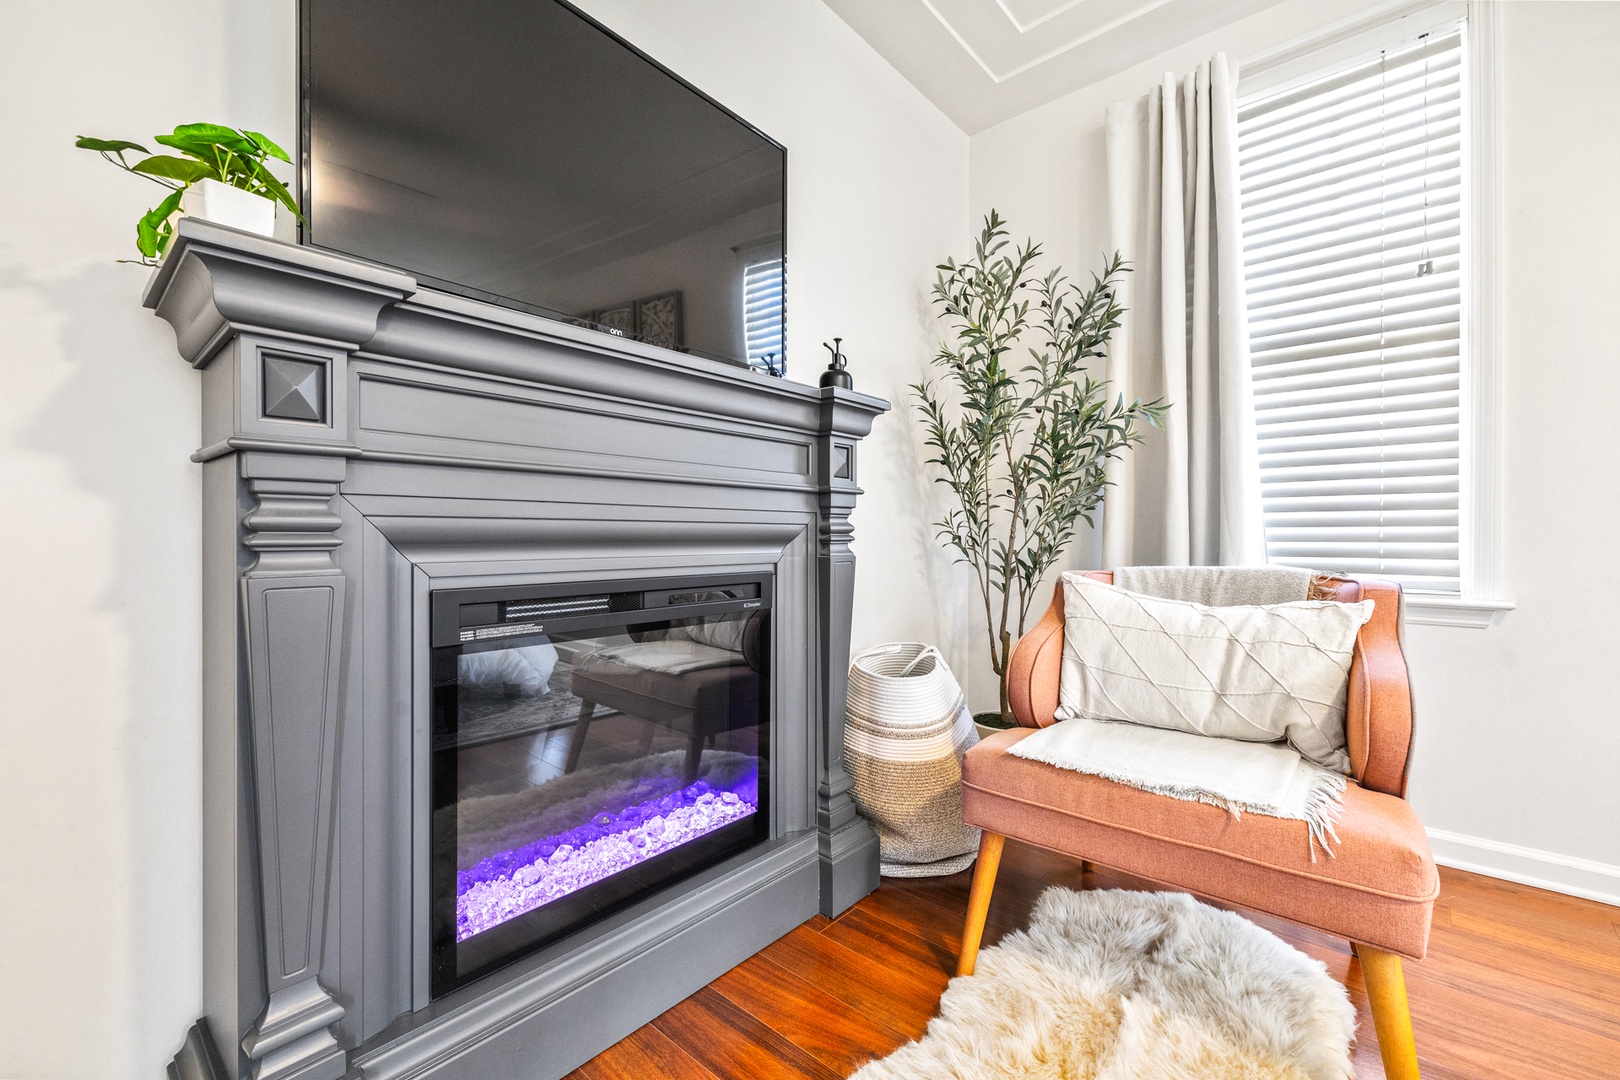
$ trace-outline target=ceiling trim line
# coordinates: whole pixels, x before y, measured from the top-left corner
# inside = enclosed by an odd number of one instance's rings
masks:
[[[996,85],[1003,81],[985,62],[967,41],[945,17],[934,6],[931,0],[921,0],[922,4],[947,31],[959,45]]]
[[[943,14],[937,10],[932,0],[921,0],[922,4],[940,23],[991,80],[993,84],[998,85],[1068,52],[1172,2],[1172,0],[1152,0],[1131,12],[1116,19],[1049,52],[1003,74],[995,73]]]
[[[1005,0],[995,0],[996,4],[1001,10],[1020,35],[1024,34],[1050,20],[1064,14],[1086,0],[1070,0],[1027,24],[1022,23],[1006,4]]]

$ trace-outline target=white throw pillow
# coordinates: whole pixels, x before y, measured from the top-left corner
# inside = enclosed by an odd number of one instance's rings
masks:
[[[1064,574],[1065,640],[1056,717],[1122,721],[1216,737],[1259,742],[1288,741],[1303,757],[1338,772],[1349,772],[1345,727],[1348,675],[1357,634],[1374,610],[1373,602],[1302,601],[1260,606],[1213,607],[1137,594],[1075,574]]]
[[[539,645],[490,650],[463,654],[459,657],[458,678],[463,685],[496,690],[513,687],[523,696],[545,696],[549,694],[549,681],[558,659],[556,648],[549,643]]]

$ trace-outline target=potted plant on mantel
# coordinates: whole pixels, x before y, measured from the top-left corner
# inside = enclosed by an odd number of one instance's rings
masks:
[[[114,166],[165,187],[170,193],[136,222],[137,246],[142,258],[134,261],[155,267],[173,239],[174,218],[183,213],[266,236],[275,235],[276,205],[284,206],[300,223],[304,220],[289,190],[268,169],[269,158],[291,163],[286,151],[263,134],[212,124],[199,123],[177,126],[172,134],[155,136],[154,142],[178,150],[182,156],[152,153],[133,141],[78,137],[74,146],[96,152]],[[148,156],[132,163],[123,156],[132,151]]]
[[[1080,520],[1090,523],[1106,487],[1104,464],[1141,439],[1140,424],[1158,425],[1169,405],[1161,401],[1108,402],[1108,383],[1086,373],[1087,362],[1102,355],[1124,312],[1115,295],[1126,267],[1116,252],[1086,290],[1067,280],[1059,267],[1038,275],[1034,265],[1043,252],[1034,241],[1010,248],[1005,222],[992,209],[969,260],[938,265],[933,301],[953,327],[955,342],[942,344],[932,363],[942,369],[954,402],[948,403],[931,382],[912,385],[927,438],[954,504],[936,524],[938,535],[974,572],[986,620],[992,667],[1000,680],[1000,712],[974,715],[983,727],[1012,727],[1006,665],[1042,580],[1068,545]],[[1032,361],[1015,371],[1011,364],[1013,351],[1023,346]]]

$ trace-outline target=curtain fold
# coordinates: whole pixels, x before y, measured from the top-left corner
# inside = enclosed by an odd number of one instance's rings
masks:
[[[1126,399],[1163,397],[1172,404],[1163,429],[1148,430],[1141,444],[1109,465],[1103,520],[1103,565],[1261,565],[1265,560],[1244,295],[1236,108],[1236,71],[1220,53],[1180,81],[1168,73],[1150,95],[1109,107],[1106,126],[1111,245],[1134,267],[1119,291],[1127,314],[1109,349],[1107,374]]]

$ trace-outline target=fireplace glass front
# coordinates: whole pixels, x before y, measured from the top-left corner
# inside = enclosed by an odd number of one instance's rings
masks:
[[[434,592],[432,608],[432,994],[441,994],[766,839],[769,834],[768,763],[771,576],[747,574],[713,578]]]

